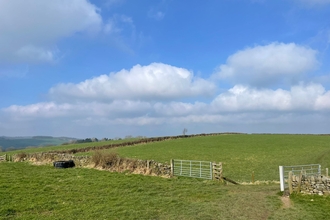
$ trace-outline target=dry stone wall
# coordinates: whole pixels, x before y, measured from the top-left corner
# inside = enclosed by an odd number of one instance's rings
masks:
[[[90,167],[112,171],[117,172],[132,172],[130,173],[149,175],[170,177],[171,173],[171,166],[166,163],[160,163],[153,160],[140,160],[124,158],[118,158],[115,163],[109,163],[105,166],[101,166],[95,167],[95,165],[92,161],[92,156],[74,156],[73,154],[51,153],[32,153],[34,154],[14,155],[13,159],[17,162],[22,161],[29,161],[38,164],[48,164],[52,165],[54,161],[70,160],[74,161],[76,167]]]
[[[311,194],[322,195],[330,195],[330,178],[325,176],[308,176],[302,175],[300,180],[300,176],[296,176],[294,175],[293,174],[291,183],[292,185],[292,190],[295,192],[299,192],[304,194],[308,194],[313,195]]]
[[[233,133],[220,133],[198,134],[188,135],[170,136],[160,137],[146,138],[133,141],[131,141],[120,143],[116,143],[107,145],[99,146],[91,146],[83,148],[72,149],[68,150],[62,150],[50,151],[50,153],[54,153],[73,154],[83,152],[87,152],[91,151],[107,149],[120,147],[131,146],[140,144],[144,144],[169,140],[185,138],[199,137],[204,136],[215,136],[219,135],[236,134],[244,134],[242,133],[237,133],[231,132]]]

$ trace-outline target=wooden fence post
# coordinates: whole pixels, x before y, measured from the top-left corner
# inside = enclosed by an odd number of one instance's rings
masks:
[[[289,172],[288,181],[289,188],[289,192],[291,195],[293,191],[292,182],[292,171]]]
[[[297,192],[299,193],[301,190],[302,174],[303,176],[302,172],[303,172],[302,170],[299,176],[298,185]]]
[[[219,177],[221,182],[223,182],[223,177],[222,179],[223,175],[223,169],[222,162],[219,162],[220,173]]]
[[[213,162],[212,165],[213,171],[212,169],[212,174],[214,181],[215,179],[222,182],[223,181],[222,176],[223,169],[222,168],[222,162],[218,162],[220,163],[218,164],[215,162]]]
[[[329,177],[328,170],[328,168],[326,168],[326,177]]]

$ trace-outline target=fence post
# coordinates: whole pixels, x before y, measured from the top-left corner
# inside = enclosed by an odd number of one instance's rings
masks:
[[[282,191],[283,193],[284,189],[284,167],[283,166],[279,166],[280,181],[280,191]]]
[[[223,174],[223,169],[222,162],[219,162],[220,174],[220,176],[219,177],[221,182],[223,182],[223,178],[222,180]]]
[[[291,195],[293,191],[292,182],[292,171],[290,171],[289,173],[288,182],[289,188],[289,192]]]
[[[172,159],[170,160],[171,168],[171,175],[174,176],[174,160]]]
[[[321,175],[321,165],[319,165],[318,172],[319,175]]]
[[[190,175],[191,177],[192,169],[192,164],[190,159]]]
[[[212,179],[217,179],[217,180],[222,182],[223,181],[222,178],[222,162],[218,162],[220,163],[218,164],[215,162],[209,164],[212,165],[212,170],[211,175],[212,173]]]
[[[303,172],[302,170],[299,176],[298,185],[297,192],[299,193],[301,190],[301,185]]]

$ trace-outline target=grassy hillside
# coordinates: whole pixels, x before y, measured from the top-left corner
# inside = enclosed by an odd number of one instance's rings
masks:
[[[259,185],[223,185],[217,182],[190,178],[176,178],[166,179],[158,177],[145,176],[78,168],[68,169],[56,169],[51,166],[34,166],[27,163],[20,163],[2,162],[0,166],[0,219],[161,219],[305,219],[330,219],[330,197],[299,195],[292,195],[284,204],[279,194],[279,184]],[[254,170],[256,180],[278,180],[278,165],[321,163],[323,168],[330,166],[330,136],[306,135],[241,135],[223,135],[177,139],[106,150],[119,152],[120,156],[143,159],[153,159],[160,162],[167,162],[171,159],[185,159],[224,162],[224,175],[237,181],[251,181],[251,174]],[[29,152],[79,148],[94,145],[106,145],[114,142],[97,142],[91,143],[44,148],[28,149]]]
[[[250,182],[253,171],[256,180],[279,180],[278,167],[280,165],[322,164],[323,172],[325,168],[330,167],[330,136],[320,135],[303,135],[257,134],[231,134],[229,135],[207,136],[177,139],[125,147],[114,148],[106,151],[114,151],[123,157],[154,160],[161,162],[168,162],[172,159],[199,160],[208,161],[223,162],[224,171],[224,175],[239,182]],[[89,146],[100,146],[134,140],[131,139],[127,140],[98,142],[42,148],[23,150],[28,153],[44,151],[83,148]],[[92,155],[93,152],[77,154],[79,155],[86,154]],[[13,150],[12,154],[18,153]]]
[[[0,163],[0,172],[2,176],[0,180],[0,219],[7,219],[256,219],[302,219],[306,220],[313,219],[330,219],[330,197],[310,196],[293,196],[291,202],[285,208],[278,195],[278,185],[242,186],[222,185],[214,181],[202,181],[197,179],[183,178],[166,179],[158,177],[113,173],[91,169],[55,169],[50,166],[35,166],[24,163]]]
[[[280,135],[258,134],[246,135],[240,134],[238,135],[223,135],[171,140],[129,147],[118,148],[108,150],[118,152],[121,156],[142,159],[151,159],[162,162],[168,162],[172,159],[203,160],[208,161],[223,162],[224,170],[224,175],[237,181],[251,181],[251,177],[253,170],[255,175],[255,180],[279,180],[278,173],[278,165],[294,165],[320,163],[323,169],[330,166],[330,136],[312,135]]]

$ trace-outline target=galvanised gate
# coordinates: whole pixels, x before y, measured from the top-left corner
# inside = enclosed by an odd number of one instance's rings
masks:
[[[212,162],[204,161],[181,160],[172,160],[172,167],[173,165],[172,171],[174,176],[182,176],[198,178],[209,179],[213,179],[213,164]]]
[[[314,175],[321,175],[321,165],[319,164],[311,164],[307,165],[303,165],[287,166],[279,166],[280,182],[280,187],[281,191],[284,191],[287,186],[287,181],[289,174],[290,170],[291,171],[293,175],[298,175],[301,173],[305,175],[311,176]]]

